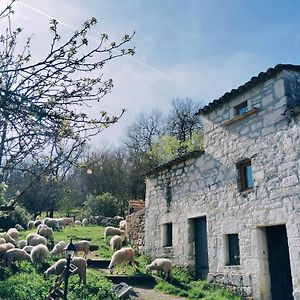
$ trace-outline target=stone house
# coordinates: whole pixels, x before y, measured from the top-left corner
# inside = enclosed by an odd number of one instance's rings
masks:
[[[298,113],[300,105],[300,66],[292,65],[278,65],[252,78],[240,87],[229,92],[200,109],[198,113],[204,117],[204,152],[195,152],[178,158],[147,173],[146,185],[145,240],[144,251],[155,257],[170,257],[175,264],[188,268],[196,278],[206,279],[218,285],[225,285],[241,293],[245,298],[267,300],[274,299],[300,299],[300,150],[300,117]]]

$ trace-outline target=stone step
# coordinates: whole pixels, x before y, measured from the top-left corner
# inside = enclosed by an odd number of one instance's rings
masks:
[[[105,275],[106,278],[110,280],[115,284],[119,284],[119,283],[123,282],[129,285],[141,285],[146,286],[149,288],[154,288],[156,282],[155,278],[149,275],[139,274],[141,275],[130,275],[132,276],[118,274],[116,275]]]

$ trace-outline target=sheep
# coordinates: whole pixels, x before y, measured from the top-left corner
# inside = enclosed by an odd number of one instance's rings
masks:
[[[124,230],[120,230],[119,228],[109,226],[105,228],[104,233],[104,239],[106,243],[107,241],[107,236],[110,236],[117,235],[121,236],[123,242],[126,238],[126,234]]]
[[[1,237],[0,240],[0,244],[2,244],[6,243],[6,240],[5,239]]]
[[[136,265],[134,255],[134,250],[131,248],[123,248],[118,250],[112,255],[112,257],[110,263],[108,267],[110,271],[111,275],[113,272],[113,268],[117,265],[123,264],[131,262],[136,269]]]
[[[27,229],[30,230],[34,228],[34,220],[33,222],[32,220],[28,222],[27,225]]]
[[[116,216],[115,215],[114,220],[116,223],[117,224],[121,223],[119,222],[125,219],[124,218],[120,216]]]
[[[77,254],[77,252],[84,252],[84,254],[83,258],[87,258],[88,254],[89,254],[90,246],[90,242],[86,240],[82,240],[82,241],[75,242],[74,245],[76,250],[75,254]]]
[[[27,245],[34,246],[39,245],[37,244],[42,244],[47,245],[47,243],[46,238],[38,234],[32,233],[26,236]]]
[[[37,228],[36,233],[39,234],[40,234],[40,230],[43,228],[51,228],[46,225],[42,223],[38,225]]]
[[[64,228],[67,224],[66,220],[64,219],[66,218],[58,218],[60,219],[55,219],[57,222],[59,226],[59,228]]]
[[[44,237],[50,241],[54,241],[53,230],[52,228],[48,227],[42,227],[41,229],[40,227],[38,234],[39,234]]]
[[[79,276],[80,280],[82,280],[83,284],[86,284],[86,274],[87,264],[85,259],[80,257],[74,257],[71,262],[73,264],[78,268],[75,272],[71,273],[71,275],[76,274]],[[45,281],[50,275],[60,275],[63,271],[66,265],[66,259],[60,259],[50,267],[44,272],[44,277]]]
[[[60,228],[58,223],[56,219],[50,218],[48,217],[43,220],[43,224],[48,225],[46,226],[50,227],[54,230],[59,230]]]
[[[120,236],[119,235],[115,235],[111,238],[110,243],[110,245],[112,249],[113,250],[115,251],[121,249],[122,247],[122,240]]]
[[[85,217],[82,221],[82,226],[87,226],[89,224],[89,220],[86,218]]]
[[[40,244],[33,247],[30,253],[31,262],[34,264],[41,263],[47,258],[48,252],[48,248],[44,245]]]
[[[127,229],[127,224],[126,220],[121,220],[119,224],[119,229],[122,230],[126,231]]]
[[[11,228],[7,231],[7,235],[8,233],[11,237],[12,238],[17,241],[19,238],[19,233],[17,229],[15,228]]]
[[[11,237],[8,233],[4,233],[3,238],[5,239],[6,243],[11,243],[15,246],[17,246],[17,241]]]
[[[64,241],[61,241],[57,244],[56,244],[50,253],[52,255],[58,255],[64,252],[67,245]]]
[[[34,227],[37,228],[41,223],[42,225],[42,221],[41,220],[38,220],[34,221]]]
[[[9,267],[10,267],[11,263],[15,261],[19,261],[19,265],[23,260],[30,260],[30,256],[26,251],[22,249],[14,248],[15,249],[10,249],[5,252],[4,257],[4,264]]]
[[[4,256],[6,252],[7,251],[16,247],[11,243],[3,243],[5,244],[1,244],[0,247],[0,259],[4,258]]]
[[[22,249],[23,248],[26,246],[27,242],[26,240],[20,240],[18,243],[18,248]]]
[[[15,227],[18,231],[25,231],[24,227],[21,225],[20,224],[16,224]]]
[[[170,278],[171,276],[172,263],[169,259],[163,258],[157,258],[150,264],[146,267],[146,272],[154,270],[156,270],[160,272],[163,272],[165,276],[165,279]]]
[[[36,246],[26,246],[22,249],[24,250],[29,254],[30,254],[33,248],[34,247]]]
[[[80,225],[81,227],[82,223],[82,222],[78,220],[77,219],[74,223],[74,225]]]
[[[65,220],[66,226],[70,225],[74,225],[74,219],[71,217],[66,217],[64,218]]]

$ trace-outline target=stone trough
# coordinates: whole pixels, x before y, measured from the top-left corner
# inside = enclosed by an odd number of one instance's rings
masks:
[[[141,285],[146,286],[149,288],[154,288],[154,287],[156,283],[155,278],[149,275],[140,274],[138,275],[132,275],[130,276],[126,275],[119,274],[115,275],[106,275],[105,277],[110,280],[115,284],[119,284],[119,283],[123,282],[129,285],[135,286],[136,285]]]

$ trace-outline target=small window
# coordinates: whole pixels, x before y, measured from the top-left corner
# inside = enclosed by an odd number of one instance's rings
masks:
[[[170,204],[172,200],[172,191],[171,184],[170,180],[167,184],[166,191],[166,197],[167,205],[171,205]]]
[[[252,189],[254,185],[253,178],[253,174],[252,169],[251,160],[246,160],[241,162],[237,165],[239,174],[239,187],[240,191],[244,191],[250,189]]]
[[[228,234],[227,237],[228,256],[227,266],[228,265],[240,265],[240,256],[239,243],[239,239],[238,234]]]
[[[248,110],[248,106],[247,101],[245,101],[241,103],[234,107],[235,116],[240,115],[247,112]]]
[[[163,229],[163,247],[171,247],[172,245],[172,223],[166,223],[168,224],[164,224]]]

